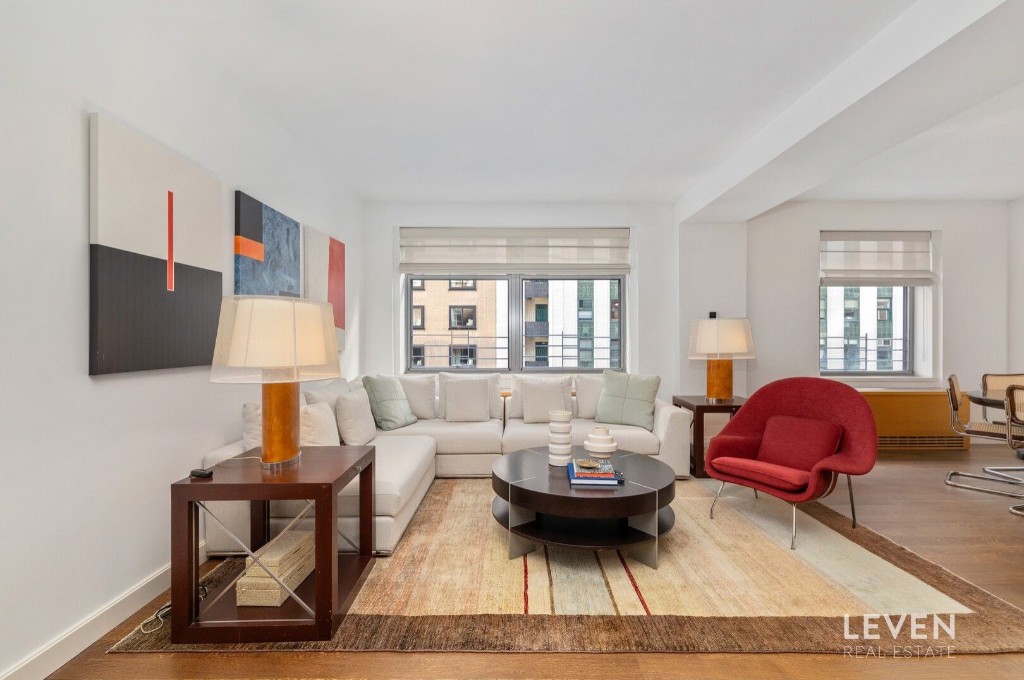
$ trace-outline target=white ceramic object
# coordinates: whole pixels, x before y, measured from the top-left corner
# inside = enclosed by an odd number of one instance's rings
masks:
[[[564,444],[571,445],[572,441],[571,434],[553,434],[555,433],[549,435],[549,442],[552,444]]]
[[[560,444],[551,443],[549,446],[549,453],[554,455],[563,456],[571,454],[572,446],[569,444]]]
[[[551,422],[549,425],[549,432],[552,434],[571,434],[571,424],[566,422]]]
[[[618,446],[614,438],[607,434],[608,428],[594,428],[594,432],[585,439],[584,448],[588,453],[595,458],[607,459],[618,450]],[[603,430],[603,433],[598,433],[598,430]]]
[[[596,426],[592,428],[591,436],[596,438],[605,437],[610,437],[610,431],[608,427],[602,426]]]
[[[562,467],[566,467],[572,459],[570,454],[558,455],[549,453],[549,465],[552,466]]]
[[[551,422],[563,422],[568,423],[572,418],[572,412],[563,410],[555,410],[549,412],[549,418]]]

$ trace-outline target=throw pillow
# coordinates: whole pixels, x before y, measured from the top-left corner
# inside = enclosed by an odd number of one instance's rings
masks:
[[[376,426],[370,404],[368,395],[365,389],[359,389],[339,396],[336,403],[337,428],[342,441],[348,445],[363,445],[374,439],[376,435]]]
[[[437,378],[433,375],[418,376],[406,375],[399,378],[414,415],[420,419],[435,419],[435,399],[437,388]]]
[[[330,407],[333,412],[338,395],[350,392],[348,383],[343,379],[335,379],[314,389],[302,391],[302,395],[305,399],[307,404],[325,403]]]
[[[412,410],[401,383],[397,378],[378,375],[374,377],[368,376],[364,378],[363,383],[369,398],[371,408],[377,427],[385,431],[394,430],[415,423],[417,419]]]
[[[598,403],[600,398],[603,384],[603,376],[578,374],[575,378],[577,413],[580,419],[596,419]]]
[[[300,407],[300,446],[336,446],[340,445],[338,430],[332,408],[323,402]],[[262,409],[260,403],[245,403],[243,407],[242,415],[243,419],[243,444],[246,450],[262,446]]]
[[[838,449],[842,434],[842,427],[834,422],[826,420],[780,415],[775,415],[767,419],[757,458],[760,461],[808,471],[820,460],[835,453]]]
[[[633,425],[653,431],[654,419],[654,404],[660,384],[660,376],[636,376],[609,370],[603,372],[603,385],[596,412],[596,420],[601,423]]]
[[[501,419],[503,415],[503,401],[498,386],[498,374],[476,375],[461,375],[449,373],[440,373],[439,378],[439,389],[438,418],[446,418],[446,389],[447,385],[460,380],[473,379],[485,379],[488,384],[488,393],[485,399],[489,405],[489,419]]]
[[[491,386],[486,378],[456,380],[450,381],[445,391],[445,418],[447,422],[482,422],[490,419],[490,411],[488,401],[488,393]]]
[[[509,418],[524,418],[524,410],[523,385],[527,383],[538,384],[559,390],[562,394],[562,405],[552,410],[572,410],[571,386],[572,382],[571,376],[553,378],[531,377],[521,377],[513,374],[511,384],[511,397],[509,401]],[[545,420],[540,422],[548,422],[545,415]]]
[[[570,395],[570,405],[571,407],[570,378],[555,380],[523,380],[519,382],[519,394],[522,401],[523,419],[524,423],[545,423],[550,422],[550,412],[556,410],[566,410],[566,395]]]

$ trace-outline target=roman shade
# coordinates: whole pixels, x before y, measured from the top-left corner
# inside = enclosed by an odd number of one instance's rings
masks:
[[[469,228],[447,227],[402,227],[400,231],[400,272],[410,274],[506,274],[510,271],[525,274],[569,274],[581,272],[591,275],[623,275],[629,273],[629,228]]]
[[[820,280],[822,286],[931,286],[935,281],[931,243],[931,231],[820,231]]]

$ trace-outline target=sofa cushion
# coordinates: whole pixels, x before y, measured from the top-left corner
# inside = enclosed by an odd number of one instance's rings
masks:
[[[599,375],[577,374],[575,378],[576,401],[577,407],[576,417],[584,419],[597,419],[597,408],[603,385],[603,377]]]
[[[450,423],[473,422],[482,422],[490,419],[490,408],[488,400],[490,385],[486,378],[481,377],[472,379],[449,381],[446,386],[445,395],[445,420]]]
[[[376,448],[376,461],[374,466],[375,516],[395,516],[406,504],[431,468],[434,457],[435,446],[431,438],[419,436],[377,438],[373,443]],[[338,516],[343,517],[358,516],[358,476],[339,493]],[[271,517],[295,517],[305,506],[305,502],[300,500],[271,502]],[[306,517],[312,517],[311,511]]]
[[[314,389],[303,390],[302,394],[308,404],[325,403],[334,411],[337,397],[350,391],[349,383],[343,379],[336,379],[326,383],[322,383]]]
[[[720,473],[759,483],[772,488],[790,492],[798,492],[806,488],[810,480],[810,475],[807,471],[754,459],[730,457],[720,457],[709,461],[712,468]]]
[[[365,445],[373,439],[376,433],[376,425],[370,405],[369,398],[365,389],[361,388],[338,397],[335,408],[338,431],[343,442],[348,445]]]
[[[524,418],[524,400],[522,392],[523,383],[528,383],[549,386],[557,385],[562,392],[562,404],[559,408],[550,410],[572,410],[571,394],[572,388],[572,380],[570,376],[558,377],[542,377],[513,375],[511,381],[511,396],[509,400],[509,418]]]
[[[435,406],[435,398],[437,390],[437,379],[435,375],[404,375],[399,378],[413,413],[419,419],[431,419],[436,417]]]
[[[567,377],[559,380],[523,380],[518,382],[519,394],[522,400],[523,422],[528,423],[550,423],[550,411],[565,411],[571,409],[571,403],[567,397],[571,397],[571,379]],[[565,405],[569,402],[569,408]]]
[[[410,424],[418,420],[412,410],[401,382],[395,377],[378,376],[374,377],[368,376],[364,378],[364,385],[368,395],[376,426],[384,430],[393,430]]]
[[[378,431],[378,441],[389,436],[422,435],[430,437],[436,442],[436,451],[437,455],[450,454],[500,454],[502,450],[502,420],[496,419],[480,422],[449,423],[441,418],[430,420],[420,420],[406,427],[388,432]]]
[[[490,410],[490,418],[502,418],[504,405],[498,386],[498,373],[484,375],[488,381],[488,402]],[[480,379],[481,375],[464,375],[448,373],[439,373],[439,394],[437,418],[445,418],[446,385],[453,380]]]
[[[519,450],[533,448],[546,450],[549,439],[548,423],[526,423],[520,419],[509,419],[506,424],[502,442],[502,453],[508,453]],[[660,452],[661,442],[655,435],[645,429],[633,426],[603,424],[616,440],[620,449],[653,456]],[[595,425],[595,420],[574,419],[571,423],[572,444],[581,446]]]
[[[635,425],[652,431],[654,423],[654,404],[661,381],[660,376],[642,376],[625,374],[617,371],[605,370],[603,374],[603,386],[597,409],[597,420],[602,423]]]
[[[761,461],[809,471],[820,460],[835,453],[838,448],[843,429],[837,423],[827,420],[779,415],[775,415],[767,419],[757,459]]]
[[[340,444],[333,408],[324,403],[300,406],[300,446],[336,446]],[[246,450],[262,446],[262,408],[260,403],[243,403],[242,421],[243,444]]]

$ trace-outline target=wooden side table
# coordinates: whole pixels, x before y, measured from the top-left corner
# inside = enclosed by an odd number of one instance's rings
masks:
[[[735,397],[727,402],[710,403],[705,396],[697,395],[675,395],[672,400],[674,406],[688,410],[693,413],[691,444],[691,455],[690,472],[695,477],[704,478],[709,477],[705,471],[704,456],[705,452],[704,435],[704,415],[710,413],[727,413],[731,416],[737,412],[745,401],[744,397]]]
[[[172,578],[171,640],[175,643],[209,643],[326,640],[332,637],[374,564],[373,486],[375,446],[343,446],[339,447],[303,447],[301,462],[275,472],[264,472],[258,460],[240,458],[258,454],[258,448],[214,466],[212,477],[205,479],[187,478],[171,485]],[[315,571],[294,590],[302,604],[290,597],[279,607],[236,607],[233,579],[212,588],[201,601],[198,576],[199,510],[207,501],[251,500],[253,550],[269,541],[268,505],[271,500],[312,500],[314,517]],[[354,477],[359,476],[359,553],[338,553],[337,513],[338,495]],[[207,521],[214,521],[207,510]]]

